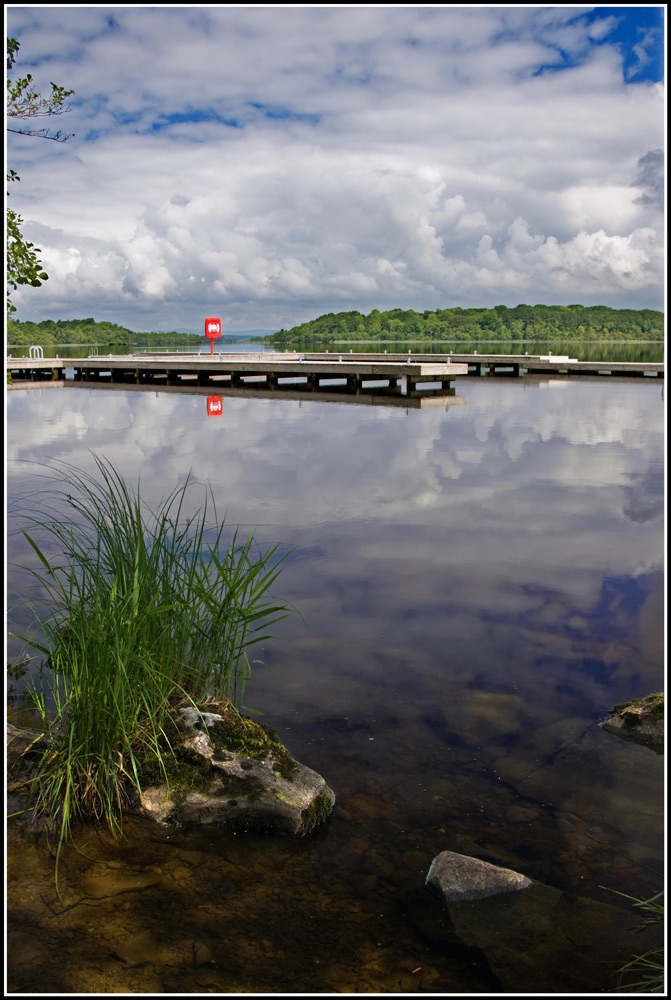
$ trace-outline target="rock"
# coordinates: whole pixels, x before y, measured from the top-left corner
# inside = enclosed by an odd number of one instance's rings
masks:
[[[610,824],[623,831],[624,835],[637,838],[641,829],[655,831],[654,836],[663,836],[663,810],[660,806],[660,788],[664,779],[663,758],[651,755],[648,748],[612,738],[601,729],[597,721],[583,717],[554,723],[523,733],[513,752],[493,760],[493,771],[520,796],[511,803],[533,805],[539,808],[541,823],[527,829],[533,840],[537,842],[545,823],[551,823],[550,810],[560,803],[562,817],[577,816],[589,827],[607,828]],[[470,853],[470,847],[455,845],[454,849]],[[568,776],[580,773],[580,781],[571,781]],[[560,880],[559,865],[556,873],[549,881]],[[524,840],[531,847],[524,830]]]
[[[205,711],[188,708],[180,710],[182,734],[176,765],[168,776],[170,786],[164,781],[143,789],[139,808],[147,816],[159,822],[215,825],[235,831],[276,832],[302,836],[330,816],[336,796],[318,773],[294,760],[270,728],[238,715],[230,706],[223,704],[207,705],[219,711]]]
[[[42,734],[19,728],[8,722],[6,724],[7,752],[9,758],[15,759],[22,756],[29,750],[43,748],[49,744],[43,734]]]
[[[154,934],[147,930],[143,932],[130,934],[121,937],[118,941],[111,943],[111,955],[130,967],[136,967],[155,962],[159,955],[159,948]]]
[[[137,809],[141,814],[159,823],[214,824],[233,831],[274,832],[302,836],[327,819],[332,811],[336,796],[318,773],[295,761],[271,728],[239,715],[228,703],[210,703],[207,710],[181,709],[178,725],[179,737],[163,755],[162,767],[155,757],[148,756],[142,763],[143,785]],[[23,771],[30,773],[32,753],[49,746],[48,740],[41,734],[18,728],[7,722],[7,758],[17,779],[24,777]],[[25,789],[26,780],[16,780],[7,787],[9,791]]]
[[[664,693],[655,693],[643,698],[614,706],[609,717],[600,724],[603,729],[624,739],[636,742],[646,746],[660,754],[664,753]]]
[[[531,880],[513,870],[496,866],[478,859],[449,851],[443,851],[433,860],[426,881],[427,886],[438,892],[446,902],[454,902],[481,899],[526,888],[531,885]]]
[[[460,899],[444,903],[435,891],[413,892],[405,902],[406,916],[428,947],[460,959],[479,973],[489,992],[526,994],[573,993],[590,994],[604,991],[612,978],[613,989],[617,984],[616,970],[630,960],[633,955],[662,946],[664,924],[643,929],[630,907],[584,898],[526,878],[528,885],[524,892],[504,891],[494,895]],[[465,862],[478,860],[455,855]],[[507,871],[488,864],[495,871]]]
[[[449,904],[453,932],[464,946],[479,949],[486,958],[489,967],[506,992],[570,993],[603,991],[605,969],[615,970],[636,954],[661,942],[662,928],[652,928],[642,936],[630,908],[606,904],[563,892],[553,887],[535,882],[527,891],[484,900]]]

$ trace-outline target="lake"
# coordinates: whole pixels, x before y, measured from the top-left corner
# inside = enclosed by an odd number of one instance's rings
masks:
[[[664,362],[665,349],[663,341],[600,342],[596,341],[520,341],[515,343],[498,341],[348,341],[342,340],[331,344],[317,343],[300,345],[297,349],[304,352],[336,351],[345,353],[349,351],[375,353],[388,349],[390,353],[396,352],[429,353],[471,353],[522,354],[526,351],[531,355],[547,354],[549,350],[554,354],[564,354],[582,361],[608,360],[614,362]],[[54,344],[44,347],[45,357],[86,357],[91,353],[125,355],[127,348],[111,345]],[[223,335],[220,339],[212,341],[215,353],[228,352],[266,352],[288,349],[283,345],[277,347],[268,343],[255,342],[252,336],[242,338]],[[178,352],[211,353],[210,343],[203,343],[201,347],[182,345],[174,348]],[[10,357],[29,357],[29,346],[12,346]],[[134,353],[154,353],[150,348],[133,348]],[[160,348],[159,353],[170,353],[173,348]]]
[[[220,416],[208,417],[206,395],[69,386],[10,392],[7,398],[9,559],[24,568],[32,563],[28,547],[12,530],[41,487],[38,463],[64,461],[92,471],[92,452],[107,457],[154,502],[192,474],[196,484],[208,485],[229,526],[254,531],[258,544],[290,553],[273,593],[296,609],[258,654],[245,704],[272,725],[297,759],[321,772],[337,794],[336,808],[328,823],[301,840],[162,829],[133,818],[117,843],[104,830],[82,829],[62,861],[61,900],[53,888],[53,860],[44,839],[11,819],[8,828],[9,982],[11,992],[281,992],[482,993],[515,990],[467,948],[447,947],[432,933],[422,912],[423,883],[434,855],[449,849],[514,869],[562,892],[564,901],[588,900],[596,913],[632,910],[617,892],[644,898],[661,889],[664,842],[664,757],[604,732],[598,724],[615,704],[662,689],[664,665],[664,386],[657,380],[533,378],[458,378],[455,397],[423,406],[362,405],[313,399],[224,397]],[[575,939],[530,956],[514,987],[524,993],[547,975],[545,992],[613,989],[614,965],[593,917],[576,917]],[[23,570],[9,568],[8,600],[34,593]],[[10,682],[10,716],[20,717],[22,683]]]

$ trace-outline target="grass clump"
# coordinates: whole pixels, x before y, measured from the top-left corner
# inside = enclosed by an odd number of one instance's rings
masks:
[[[218,521],[213,500],[209,496],[195,514],[186,515],[189,479],[152,510],[109,461],[96,457],[94,475],[61,465],[24,532],[40,563],[33,572],[45,589],[45,612],[35,608],[40,638],[20,637],[41,656],[41,667],[30,693],[41,715],[48,742],[39,759],[33,782],[35,812],[56,825],[60,849],[76,818],[104,819],[115,832],[121,829],[121,816],[134,792],[139,792],[142,771],[152,759],[165,777],[177,732],[172,720],[176,707],[214,698],[239,704],[250,672],[249,647],[270,637],[266,629],[288,613],[287,607],[273,603],[268,594],[282,567],[275,548],[259,553],[251,535],[241,543],[236,532],[226,544],[223,521]]]
[[[637,955],[619,969],[620,984],[616,989],[630,993],[665,993],[665,949],[661,944],[660,947],[649,950],[641,955]],[[648,899],[642,900],[629,896],[635,908],[644,914],[640,930],[663,923],[665,919],[665,909],[663,901],[664,893],[660,891]]]

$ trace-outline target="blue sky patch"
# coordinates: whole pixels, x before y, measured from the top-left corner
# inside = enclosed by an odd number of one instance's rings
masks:
[[[183,124],[197,124],[205,122],[213,122],[234,128],[241,128],[245,127],[235,118],[226,118],[212,111],[194,110],[179,112],[163,115],[156,121],[152,125],[150,131],[161,131],[174,125]]]
[[[259,111],[266,117],[275,120],[297,121],[305,123],[317,125],[321,120],[321,115],[316,113],[302,113],[293,111],[285,107],[268,105],[258,102],[248,102],[249,106]]]
[[[623,58],[624,81],[631,83],[654,83],[662,81],[664,77],[664,11],[662,7],[622,7],[615,6],[597,8],[584,18],[589,24],[612,16],[616,22],[615,28],[606,34],[603,40],[594,44],[614,44],[619,48]]]

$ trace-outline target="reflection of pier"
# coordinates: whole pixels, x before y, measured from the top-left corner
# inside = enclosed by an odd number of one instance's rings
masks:
[[[369,387],[353,391],[346,386],[301,387],[294,384],[272,388],[256,383],[243,388],[227,386],[223,384],[205,387],[194,384],[168,385],[157,382],[136,384],[97,380],[92,382],[55,380],[57,381],[31,381],[18,384],[14,388],[53,388],[67,386],[71,388],[171,393],[229,398],[285,399],[302,401],[306,400],[330,403],[353,404],[421,409],[432,407],[446,407],[466,405],[466,396],[456,396],[454,389],[416,389],[404,393],[401,386],[387,387]]]
[[[384,382],[384,387],[395,392],[400,389],[410,396],[422,386],[433,384],[446,391],[456,378],[471,375],[507,376],[518,377],[528,374],[575,376],[664,376],[664,364],[640,362],[588,362],[557,355],[430,354],[350,353],[268,353],[254,354],[201,354],[137,355],[58,359],[34,357],[7,360],[7,370],[18,379],[63,379],[66,367],[72,371],[76,382],[164,385],[175,386],[189,383],[213,388],[223,386],[249,388],[262,384],[271,391],[284,391],[286,386],[312,391],[330,390],[340,386],[355,394]]]

